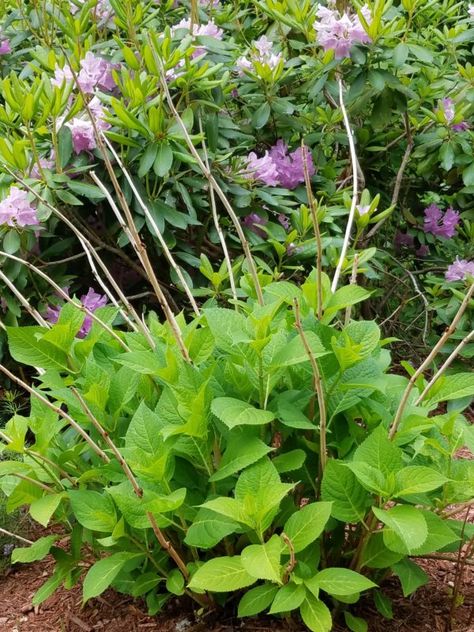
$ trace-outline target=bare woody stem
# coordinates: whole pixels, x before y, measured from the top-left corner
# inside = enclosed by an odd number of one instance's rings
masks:
[[[87,99],[78,80],[77,74],[70,64],[68,56],[63,47],[60,47],[65,57],[77,88],[82,97],[85,109],[91,122],[98,147],[101,151],[104,162],[120,204],[126,217],[129,228],[133,236],[132,245],[139,247],[139,258],[161,306],[182,354],[186,361],[190,361],[189,355],[183,341],[181,333],[173,313],[164,294],[159,282],[155,274],[147,253],[145,246],[142,242],[133,220],[132,214],[116,176],[108,154],[106,145],[104,141],[105,137],[97,125],[96,120],[88,104]],[[148,331],[148,340],[153,349],[156,346]],[[139,319],[141,328],[145,326],[143,322]]]
[[[103,132],[100,132],[104,141],[112,154],[123,173],[147,219],[153,228],[158,238],[159,242],[168,261],[178,277],[196,315],[200,317],[200,311],[189,287],[180,268],[177,264],[172,255],[154,218],[150,212],[139,192],[136,188],[132,178],[112,145]]]
[[[405,170],[406,170],[414,144],[409,121],[408,113],[405,113],[404,118],[406,132],[401,136],[407,136],[407,145],[397,174],[394,188],[391,201],[391,205],[394,206],[398,203],[399,196],[402,182]],[[364,238],[364,242],[368,241],[380,228],[388,218],[388,216],[378,221],[371,229]]]
[[[294,569],[297,563],[294,547],[292,542],[288,536],[283,532],[281,536],[287,546],[289,550],[290,555],[290,559],[285,569],[284,574],[282,579],[283,583],[287,583],[291,573]]]
[[[468,305],[474,292],[474,282],[466,294],[455,316],[450,324],[425,360],[411,377],[407,386],[403,394],[389,432],[389,438],[393,439],[397,431],[410,395],[418,379],[430,365],[449,338],[456,329],[458,324]]]
[[[3,528],[0,528],[0,533],[9,537],[14,538],[26,544],[32,545],[34,542],[14,533],[11,532]]]
[[[69,303],[75,306],[79,310],[83,312],[95,322],[96,322],[118,342],[125,351],[130,351],[129,347],[126,344],[112,329],[97,316],[85,306],[79,304],[69,297],[67,293],[58,285],[44,272],[33,264],[20,258],[2,251],[0,251],[0,255],[23,264],[26,267],[49,283],[55,290],[59,296]],[[47,326],[47,323],[43,322],[42,326]]]
[[[42,489],[48,493],[53,494],[55,493],[55,489],[54,489],[42,482],[36,479],[34,479],[26,475],[18,473],[12,473],[12,476],[14,476],[18,478],[36,486]]]
[[[445,372],[462,350],[470,341],[474,339],[474,329],[466,336],[462,340],[448,357],[437,372],[433,376],[421,394],[416,401],[414,405],[419,405],[424,399],[432,387]]]
[[[12,373],[4,366],[0,363],[0,371],[4,373],[10,379],[28,392],[57,414],[66,420],[71,426],[89,445],[92,449],[105,463],[109,463],[110,459],[76,421],[67,413],[57,406],[52,403],[21,379]]]
[[[190,363],[190,357],[183,340],[182,335],[176,320],[164,293],[156,276],[152,265],[134,222],[133,217],[108,155],[106,143],[108,142],[104,134],[98,128],[95,117],[92,112],[88,104],[87,99],[78,80],[77,74],[70,64],[68,55],[62,46],[61,49],[66,59],[74,81],[77,88],[82,97],[85,109],[91,122],[98,147],[101,152],[108,173],[120,204],[124,212],[128,225],[133,237],[132,244],[136,250],[143,267],[169,324],[174,337],[183,356],[186,361]],[[156,346],[148,331],[148,340],[153,349]],[[146,327],[139,318],[141,328]],[[112,150],[115,156],[117,156],[113,149]]]
[[[214,223],[223,252],[229,277],[232,295],[234,300],[237,301],[238,297],[237,296],[235,280],[232,268],[232,264],[227,246],[222,228],[220,224],[217,209],[214,190],[213,186],[210,186],[209,189],[211,208]],[[200,131],[203,136],[202,143],[206,167],[210,170],[207,148],[203,132],[201,118],[199,121]],[[235,305],[235,309],[239,309],[237,303]]]
[[[297,330],[301,338],[305,350],[311,364],[313,376],[313,388],[317,396],[320,421],[320,478],[321,478],[327,463],[327,443],[326,439],[327,427],[327,418],[322,381],[317,363],[313,353],[310,347],[303,329],[301,321],[300,309],[298,301],[295,298],[294,302],[295,324]]]
[[[339,94],[339,104],[342,112],[349,145],[351,161],[353,188],[351,204],[343,243],[331,287],[332,292],[336,291],[349,244],[356,209],[358,194],[358,183],[357,166],[358,164],[353,135],[348,116],[345,106],[343,96],[343,87],[341,78],[338,76]]]
[[[258,301],[260,305],[264,304],[262,291],[256,267],[250,251],[249,245],[246,239],[240,222],[228,199],[210,170],[206,165],[197,151],[182,119],[177,110],[172,99],[166,80],[164,69],[162,61],[156,52],[153,41],[149,39],[150,48],[159,71],[160,83],[171,111],[182,132],[187,145],[191,154],[196,161],[203,174],[209,182],[209,186],[213,188],[222,203],[233,223],[243,248],[249,270],[253,280]]]
[[[3,165],[4,170],[6,171],[29,192],[33,194],[37,200],[49,209],[67,225],[78,239],[85,252],[92,270],[98,282],[112,302],[116,305],[118,304],[113,295],[100,278],[94,265],[92,259],[96,259],[95,260],[127,310],[133,316],[135,323],[131,321],[126,312],[121,308],[121,314],[124,319],[131,328],[136,330],[138,327],[152,347],[156,346],[150,333],[141,320],[140,317],[118,285],[105,264],[97,253],[95,249],[74,224],[62,213],[39,194],[24,180],[19,177],[5,165]]]
[[[471,507],[474,506],[474,500],[472,500],[460,504],[456,507],[447,512],[442,511],[441,514],[444,519],[445,519],[449,518],[458,514],[462,511]]]
[[[323,310],[322,272],[322,242],[316,204],[313,194],[310,179],[307,162],[307,150],[302,142],[301,152],[302,150],[303,162],[304,176],[308,202],[316,240],[317,251],[316,256],[317,291],[317,318],[321,321]]]
[[[47,323],[41,315],[35,308],[31,306],[27,299],[23,295],[16,287],[0,269],[0,277],[7,286],[18,299],[23,306],[38,324],[43,327],[47,327],[49,325]],[[4,253],[0,251],[0,256],[9,256]]]

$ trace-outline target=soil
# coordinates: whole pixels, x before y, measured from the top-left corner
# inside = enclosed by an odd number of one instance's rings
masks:
[[[144,604],[110,590],[82,607],[80,585],[68,590],[61,588],[38,608],[32,608],[31,601],[32,595],[51,573],[54,562],[48,560],[25,566],[21,565],[12,568],[6,576],[0,580],[0,632],[235,632],[302,632],[307,629],[297,624],[289,626],[287,622],[262,618],[239,621],[224,613],[213,613],[200,618],[193,612],[190,604],[182,601],[169,601],[165,612],[154,618],[147,616]],[[419,563],[430,574],[430,583],[416,592],[411,598],[403,599],[398,581],[392,577],[384,585],[384,591],[392,598],[394,619],[389,621],[378,615],[369,597],[358,606],[356,614],[369,621],[369,632],[448,632],[447,624],[451,607],[455,566],[452,562],[436,560],[423,560]],[[465,567],[459,593],[461,602],[455,610],[451,632],[474,632],[474,567]],[[343,632],[348,629],[343,625],[334,627],[334,632]]]

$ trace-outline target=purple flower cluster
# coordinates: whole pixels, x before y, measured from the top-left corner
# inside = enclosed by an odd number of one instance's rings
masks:
[[[304,182],[305,177],[304,172],[304,163],[306,159],[307,170],[310,177],[315,174],[315,169],[311,153],[306,146],[301,147],[290,153],[288,151],[288,146],[281,138],[270,150],[265,152],[264,156],[260,158],[253,152],[250,153],[247,159],[246,169],[243,175],[250,179],[258,180],[269,186],[280,186],[289,189],[294,189],[300,184]]]
[[[454,131],[459,132],[468,130],[470,127],[469,123],[465,121],[460,121],[456,123],[452,123],[455,117],[455,105],[454,101],[450,98],[443,98],[438,102],[438,106],[435,111],[438,112],[442,112],[444,115],[446,123]]]
[[[411,234],[399,231],[395,234],[394,243],[395,250],[398,252],[405,248],[410,250],[414,250],[415,246],[415,238]],[[421,244],[415,251],[415,256],[422,258],[429,254],[429,246]]]
[[[96,141],[93,123],[90,119],[87,113],[79,117],[75,117],[64,124],[71,129],[73,148],[76,154],[86,151],[90,151],[96,148]],[[106,113],[98,98],[94,97],[89,103],[88,106],[91,114],[94,118],[97,128],[104,131],[110,129],[111,125],[104,119]],[[58,120],[58,127],[62,127],[63,119]]]
[[[456,234],[456,228],[459,222],[459,213],[451,208],[449,208],[443,213],[441,209],[435,204],[432,204],[424,209],[424,229],[425,233],[430,233],[436,236],[449,239]]]
[[[88,293],[80,297],[81,304],[91,312],[95,312],[99,308],[104,307],[107,303],[107,296],[98,294],[91,288],[89,288]],[[80,338],[84,338],[89,332],[92,326],[92,317],[87,314],[77,335]],[[52,307],[48,306],[46,314],[46,319],[53,324],[58,321],[61,307],[57,306]],[[65,290],[67,293],[67,288]]]
[[[0,55],[5,55],[10,53],[12,49],[9,40],[5,38],[0,38]]]
[[[268,66],[273,71],[280,63],[282,59],[282,53],[272,53],[273,43],[266,36],[262,36],[257,40],[252,43],[252,50],[249,58],[245,56],[238,58],[236,62],[240,74],[243,75],[245,71],[254,71],[256,62],[257,63]]]
[[[191,29],[191,18],[185,18],[171,28],[171,34],[174,36],[177,30],[186,30],[192,33],[193,38],[201,36],[210,37],[218,40],[222,40],[224,31],[215,24],[214,20],[211,20],[205,24],[193,24]],[[206,53],[206,48],[202,46],[197,46],[193,52],[191,57],[195,58]]]
[[[39,158],[39,165],[35,162],[30,171],[30,177],[34,179],[41,179],[42,175],[41,174],[40,169],[52,169],[55,164],[55,153],[53,149],[50,153],[49,158]]]
[[[112,74],[113,64],[102,58],[95,55],[89,51],[80,63],[81,69],[77,76],[78,83],[82,91],[87,94],[93,94],[96,88],[98,88],[106,91],[110,91],[114,89],[115,85]],[[73,83],[73,75],[68,65],[66,65],[62,68],[57,66],[55,70],[55,75],[51,83],[56,86],[61,87],[63,83]]]
[[[10,226],[17,226],[22,227],[27,226],[38,225],[39,221],[36,214],[36,209],[32,207],[28,199],[28,194],[24,191],[12,185],[8,196],[4,200],[0,202],[0,224],[6,224]]]
[[[455,260],[451,265],[449,265],[445,274],[446,281],[452,281],[463,280],[469,275],[474,277],[474,261],[461,260],[457,256]]]
[[[320,6],[315,14],[319,17],[314,23],[314,27],[317,33],[317,42],[326,50],[334,50],[336,59],[339,59],[350,56],[350,51],[353,45],[357,43],[369,43],[371,40],[364,28],[357,14],[350,15],[346,12],[341,14],[336,8],[331,8]],[[370,10],[365,4],[361,12],[367,23],[370,24],[371,18]]]

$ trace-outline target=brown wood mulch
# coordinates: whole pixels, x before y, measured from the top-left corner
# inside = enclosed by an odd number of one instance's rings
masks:
[[[6,577],[0,578],[0,632],[7,632],[241,632],[301,632],[306,629],[297,623],[291,626],[285,621],[262,619],[240,621],[221,613],[212,613],[200,619],[193,613],[189,603],[173,601],[168,604],[166,611],[154,618],[147,616],[144,604],[109,590],[101,597],[90,601],[84,608],[81,604],[81,589],[79,585],[68,591],[62,588],[35,610],[31,605],[32,595],[47,578],[52,569],[52,560],[24,566],[20,565],[13,567]],[[419,562],[430,575],[430,583],[416,592],[411,598],[403,599],[397,579],[389,579],[383,587],[393,600],[394,619],[390,621],[383,619],[376,611],[368,597],[359,604],[357,614],[369,621],[369,632],[448,632],[447,623],[451,607],[454,576],[454,565],[450,562],[435,560],[425,560]],[[474,632],[474,567],[466,567],[461,585],[459,604],[455,611],[451,632]],[[334,632],[343,632],[348,629],[342,624],[334,627]]]

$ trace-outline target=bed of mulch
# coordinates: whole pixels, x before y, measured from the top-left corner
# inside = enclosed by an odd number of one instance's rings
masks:
[[[260,632],[302,632],[305,628],[296,624],[291,627],[284,621],[270,620],[263,618],[239,621],[223,613],[212,613],[200,619],[193,613],[189,603],[173,601],[168,604],[166,612],[154,618],[148,617],[143,603],[110,591],[99,598],[90,601],[84,608],[81,604],[81,587],[77,586],[70,590],[61,589],[38,608],[31,607],[31,598],[35,591],[47,578],[52,569],[52,560],[26,566],[20,565],[11,569],[7,575],[0,579],[0,628],[1,632],[170,632],[231,632],[235,631]],[[394,620],[388,621],[379,616],[369,598],[360,604],[357,614],[364,617],[369,623],[369,632],[447,632],[447,623],[452,601],[452,589],[454,578],[454,565],[450,562],[435,560],[425,560],[420,563],[431,576],[430,584],[422,588],[410,599],[403,599],[397,580],[390,578],[384,588],[393,600]],[[474,632],[474,567],[467,567],[464,572],[460,593],[462,603],[455,609],[452,632]],[[343,632],[347,628],[338,625],[333,632]]]

